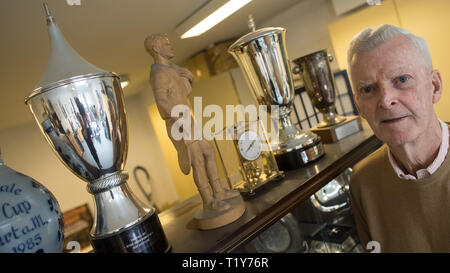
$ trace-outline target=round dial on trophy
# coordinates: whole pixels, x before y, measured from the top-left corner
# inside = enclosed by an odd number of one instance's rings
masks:
[[[239,136],[237,146],[238,146],[238,150],[241,156],[245,159],[251,161],[255,160],[261,155],[262,149],[262,144],[261,140],[259,136],[255,131],[249,130],[243,133]]]

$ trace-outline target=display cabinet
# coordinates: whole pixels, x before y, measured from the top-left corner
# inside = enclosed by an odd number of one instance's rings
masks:
[[[243,216],[233,223],[217,229],[205,231],[198,230],[193,219],[195,213],[202,205],[201,198],[197,195],[159,214],[164,230],[172,246],[172,252],[193,253],[216,252],[357,252],[362,251],[356,234],[348,192],[349,180],[351,169],[354,165],[381,146],[382,142],[376,138],[367,124],[363,121],[363,130],[336,143],[324,145],[326,155],[321,159],[308,166],[285,173],[285,178],[277,183],[271,183],[259,189],[256,194],[245,199],[246,210]]]
[[[275,223],[262,232],[249,242],[238,247],[234,252],[269,253],[335,253],[364,252],[358,238],[352,213],[349,188],[352,169],[348,168],[343,172],[305,200]]]

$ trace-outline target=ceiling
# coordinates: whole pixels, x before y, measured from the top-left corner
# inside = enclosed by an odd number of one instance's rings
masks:
[[[144,48],[143,41],[150,33],[167,32],[175,53],[174,63],[181,63],[196,53],[213,43],[236,38],[248,32],[247,23],[247,15],[252,13],[257,24],[298,3],[303,0],[254,0],[201,36],[183,40],[179,39],[175,33],[175,27],[179,25],[209,0],[80,0],[81,5],[68,5],[67,0],[0,0],[0,32],[2,39],[0,46],[0,74],[3,79],[0,83],[0,130],[32,121],[32,116],[24,103],[24,98],[35,87],[46,67],[49,54],[49,43],[46,27],[45,14],[42,3],[47,2],[51,12],[66,39],[79,54],[96,66],[109,71],[128,74],[131,80],[131,85],[124,89],[125,96],[135,94],[149,87],[148,82],[149,67],[153,61]]]

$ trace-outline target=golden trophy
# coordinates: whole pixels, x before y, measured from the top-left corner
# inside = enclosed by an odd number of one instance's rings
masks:
[[[293,68],[293,73],[301,75],[307,92],[313,104],[323,115],[323,120],[315,127],[311,128],[311,131],[320,136],[324,143],[329,143],[336,142],[361,130],[361,120],[359,116],[345,117],[341,116],[336,113],[335,101],[336,95],[334,79],[330,67],[330,63],[333,59],[332,56],[327,54],[327,50],[321,50],[302,57],[298,58],[293,61],[297,66]]]

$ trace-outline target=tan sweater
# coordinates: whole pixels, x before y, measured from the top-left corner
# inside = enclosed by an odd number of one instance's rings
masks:
[[[380,245],[381,252],[450,252],[450,158],[448,154],[442,165],[431,176],[418,180],[401,180],[395,173],[389,161],[387,145],[383,145],[382,147],[355,166],[351,181],[351,191],[352,203],[357,229],[363,247],[364,249],[369,241],[377,241]]]

